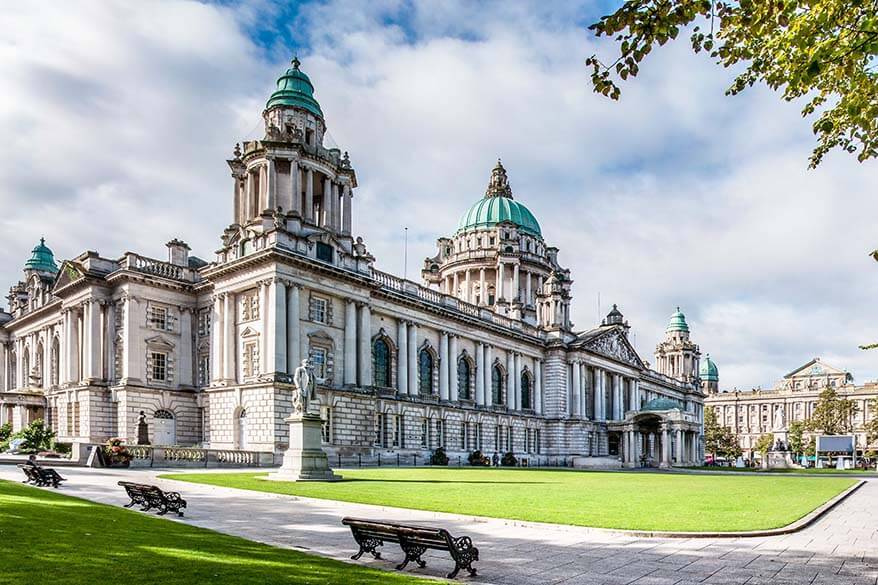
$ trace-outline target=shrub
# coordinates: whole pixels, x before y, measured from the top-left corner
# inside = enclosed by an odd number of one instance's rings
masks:
[[[468,455],[468,461],[471,466],[490,466],[490,461],[488,457],[482,454],[481,450],[476,450]]]
[[[445,452],[444,448],[439,447],[433,451],[430,458],[430,465],[443,466],[447,466],[449,461],[447,454]]]
[[[501,466],[510,467],[514,467],[518,465],[518,461],[512,452],[506,452],[502,457],[501,462]]]
[[[130,452],[125,444],[125,440],[121,438],[112,438],[107,441],[106,445],[104,448],[104,452],[111,464],[116,463],[128,463],[133,459],[133,455]]]
[[[0,442],[4,442],[11,437],[12,433],[12,424],[8,422],[0,426]]]
[[[51,449],[54,441],[55,433],[46,427],[43,420],[37,419],[24,428],[13,436],[13,438],[18,438],[23,440],[18,452],[27,453],[36,453],[42,450],[47,450]]]
[[[54,447],[54,451],[60,454],[70,454],[72,451],[72,443],[55,443]]]

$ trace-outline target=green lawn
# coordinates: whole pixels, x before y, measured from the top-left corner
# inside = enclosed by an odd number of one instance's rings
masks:
[[[740,531],[780,527],[795,521],[854,483],[848,478],[821,478],[680,474],[581,472],[555,470],[422,468],[408,469],[341,470],[344,481],[332,483],[299,483],[267,481],[264,473],[169,474],[161,477],[214,485],[318,498],[483,516],[608,528],[680,531]]]
[[[781,468],[763,469],[760,467],[743,468],[708,466],[702,466],[700,467],[688,467],[688,469],[704,471],[727,472],[744,472],[773,474],[771,473],[791,474],[814,475],[878,475],[878,472],[873,468],[865,470],[859,469],[852,469],[840,470],[833,468]]]
[[[152,513],[135,512],[91,502],[6,481],[0,483],[0,584],[78,584],[99,585],[149,583],[176,585],[206,583],[229,584],[310,584],[362,583],[375,585],[432,582],[402,575],[360,567],[291,550],[277,548],[163,519]]]

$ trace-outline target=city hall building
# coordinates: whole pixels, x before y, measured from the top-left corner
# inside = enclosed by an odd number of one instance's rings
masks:
[[[587,330],[576,330],[570,320],[573,281],[530,210],[513,195],[505,168],[498,162],[490,173],[488,184],[448,237],[438,238],[436,255],[424,261],[421,285],[378,270],[364,240],[355,236],[351,213],[358,179],[347,153],[324,145],[325,121],[311,82],[296,61],[278,80],[263,112],[265,137],[237,145],[229,161],[234,213],[213,259],[197,259],[182,240],[169,241],[167,261],[128,252],[116,258],[87,252],[58,264],[42,240],[24,266],[24,278],[10,289],[8,313],[0,313],[0,420],[19,428],[38,417],[47,420],[62,442],[101,442],[113,436],[137,442],[139,420],[145,420],[151,444],[281,452],[287,447],[292,388],[290,375],[303,360],[309,360],[317,380],[325,450],[332,455],[417,454],[423,458],[440,445],[452,454],[511,452],[534,463],[547,457],[568,457],[579,465],[684,465],[701,461],[703,394],[699,378],[700,354],[681,311],[674,312],[652,368],[631,347],[628,323],[615,305],[604,321]]]

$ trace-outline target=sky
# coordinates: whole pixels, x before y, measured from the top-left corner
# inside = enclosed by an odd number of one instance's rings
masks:
[[[435,238],[452,234],[462,213],[482,196],[497,157],[503,159],[515,197],[534,211],[548,244],[560,248],[559,261],[573,272],[573,320],[577,329],[590,329],[617,303],[630,323],[636,350],[649,362],[675,306],[685,312],[695,343],[719,365],[721,389],[767,387],[814,356],[851,372],[858,383],[878,378],[878,353],[858,350],[860,344],[878,341],[878,267],[867,253],[878,246],[873,224],[878,212],[878,162],[859,163],[849,155],[834,153],[816,170],[806,169],[814,138],[798,104],[784,102],[768,89],[755,87],[734,98],[723,95],[734,74],[689,51],[684,37],[651,54],[616,103],[591,92],[584,60],[590,55],[612,56],[613,47],[586,29],[615,2],[330,1],[313,3],[73,0],[46,9],[31,1],[7,4],[0,33],[0,133],[6,145],[0,164],[0,275],[11,287],[41,235],[60,260],[91,250],[116,258],[128,250],[159,258],[166,257],[165,242],[179,236],[200,256],[210,261],[232,216],[232,184],[226,163],[237,141],[261,137],[261,112],[276,80],[295,52],[315,85],[332,140],[349,153],[359,181],[354,200],[354,229],[377,258],[377,268],[416,279],[423,259],[436,253]],[[408,228],[408,266],[404,262],[404,228]]]

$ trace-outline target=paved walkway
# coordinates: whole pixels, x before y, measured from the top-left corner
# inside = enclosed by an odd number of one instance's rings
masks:
[[[477,562],[478,577],[458,576],[459,581],[511,585],[522,584],[607,585],[770,584],[861,585],[878,583],[878,481],[872,480],[814,525],[798,533],[774,537],[727,539],[678,539],[638,538],[575,527],[511,526],[501,520],[467,521],[437,513],[315,500],[155,479],[158,470],[122,470],[71,468],[62,470],[68,481],[60,492],[112,505],[128,503],[123,490],[114,484],[120,479],[145,481],[182,492],[190,505],[182,522],[277,546],[293,548],[347,561],[357,548],[348,529],[339,523],[345,515],[413,522],[440,522],[453,534],[465,533],[473,537],[483,560]],[[411,564],[407,573],[441,577],[454,566],[448,557],[438,553],[427,556],[428,566],[422,570]],[[390,570],[403,557],[395,544],[384,547],[386,560],[361,559],[359,563]],[[0,478],[21,480],[20,469],[0,465]]]

